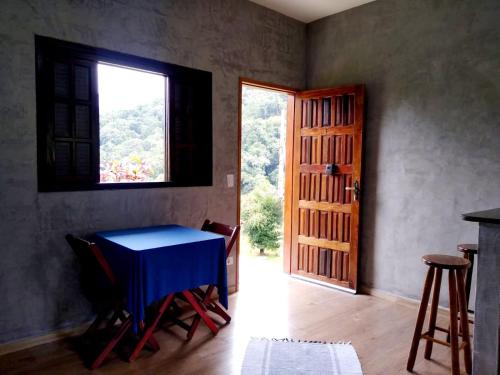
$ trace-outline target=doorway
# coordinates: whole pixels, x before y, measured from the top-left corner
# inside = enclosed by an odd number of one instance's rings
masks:
[[[288,272],[290,267],[283,267],[290,259],[284,260],[284,249],[289,235],[290,219],[284,204],[290,196],[289,187],[287,183],[287,168],[291,167],[291,161],[286,157],[292,141],[288,130],[292,128],[294,95],[293,90],[248,80],[240,80],[240,156],[238,205],[239,211],[239,220],[242,227],[239,244],[238,270],[238,282],[242,284],[253,282],[256,274],[262,279],[273,278],[284,270]]]
[[[298,91],[246,80],[240,80],[239,168],[238,201],[238,220],[243,228],[240,244],[243,274],[264,276],[269,263],[260,264],[262,258],[246,263],[252,247],[257,249],[260,256],[267,256],[266,247],[282,256],[282,269],[294,277],[355,293],[357,288],[360,211],[362,187],[362,146],[364,123],[364,84],[316,90]],[[275,212],[271,211],[272,202],[264,204],[268,209],[249,209],[257,201],[266,201],[267,197],[280,203]],[[271,136],[272,131],[263,125],[273,116],[277,116],[281,131]],[[278,159],[278,171],[272,168],[266,171],[272,152]],[[272,240],[263,230],[273,216],[282,218],[271,223]],[[261,167],[254,180],[246,175],[253,170],[254,164]],[[239,283],[240,256],[237,256],[236,282]],[[252,121],[259,123],[257,134],[252,133]],[[273,110],[266,108],[276,102],[282,103]],[[271,142],[268,148],[256,141],[260,136],[262,143]],[[265,239],[251,239],[251,234]],[[257,227],[257,232],[252,234],[252,226]],[[268,246],[265,241],[278,241]],[[286,97],[286,114],[283,113],[284,104]],[[249,120],[249,114],[259,114]],[[283,186],[283,195],[278,194]],[[257,101],[249,106],[251,100]],[[275,264],[280,264],[279,257]]]

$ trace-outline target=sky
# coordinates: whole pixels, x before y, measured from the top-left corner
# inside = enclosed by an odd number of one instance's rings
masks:
[[[121,67],[113,65],[98,63],[98,76],[99,110],[101,115],[115,110],[126,109],[130,109],[142,104],[150,102],[156,99],[164,99],[165,93],[165,84],[166,80],[164,76],[158,74]]]

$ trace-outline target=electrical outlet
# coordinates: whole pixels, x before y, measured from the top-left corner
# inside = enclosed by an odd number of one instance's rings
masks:
[[[234,187],[234,175],[232,174],[228,174],[227,177],[227,187],[230,188]]]
[[[228,266],[232,265],[233,263],[233,257],[231,256],[227,258],[226,263]]]

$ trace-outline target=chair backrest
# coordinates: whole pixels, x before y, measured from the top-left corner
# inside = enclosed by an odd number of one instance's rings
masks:
[[[226,242],[226,257],[228,257],[234,244],[235,243],[240,231],[240,226],[238,225],[232,227],[228,225],[216,222],[211,222],[207,218],[204,222],[201,229],[203,231],[207,231],[222,235],[228,238]]]
[[[74,236],[68,233],[65,238],[79,259],[84,270],[91,273],[95,273],[101,271],[104,275],[109,283],[114,287],[118,286],[118,280],[99,248],[96,244]]]

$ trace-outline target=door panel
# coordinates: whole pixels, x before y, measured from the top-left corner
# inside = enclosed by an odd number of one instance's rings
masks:
[[[364,117],[364,86],[359,85],[347,87],[301,92],[296,94],[295,109],[293,167],[292,226],[291,273],[348,288],[355,291],[357,286],[359,219],[360,204],[359,199],[359,189],[354,193],[354,186],[361,188],[362,144]],[[327,170],[327,165],[332,165],[332,169]]]

